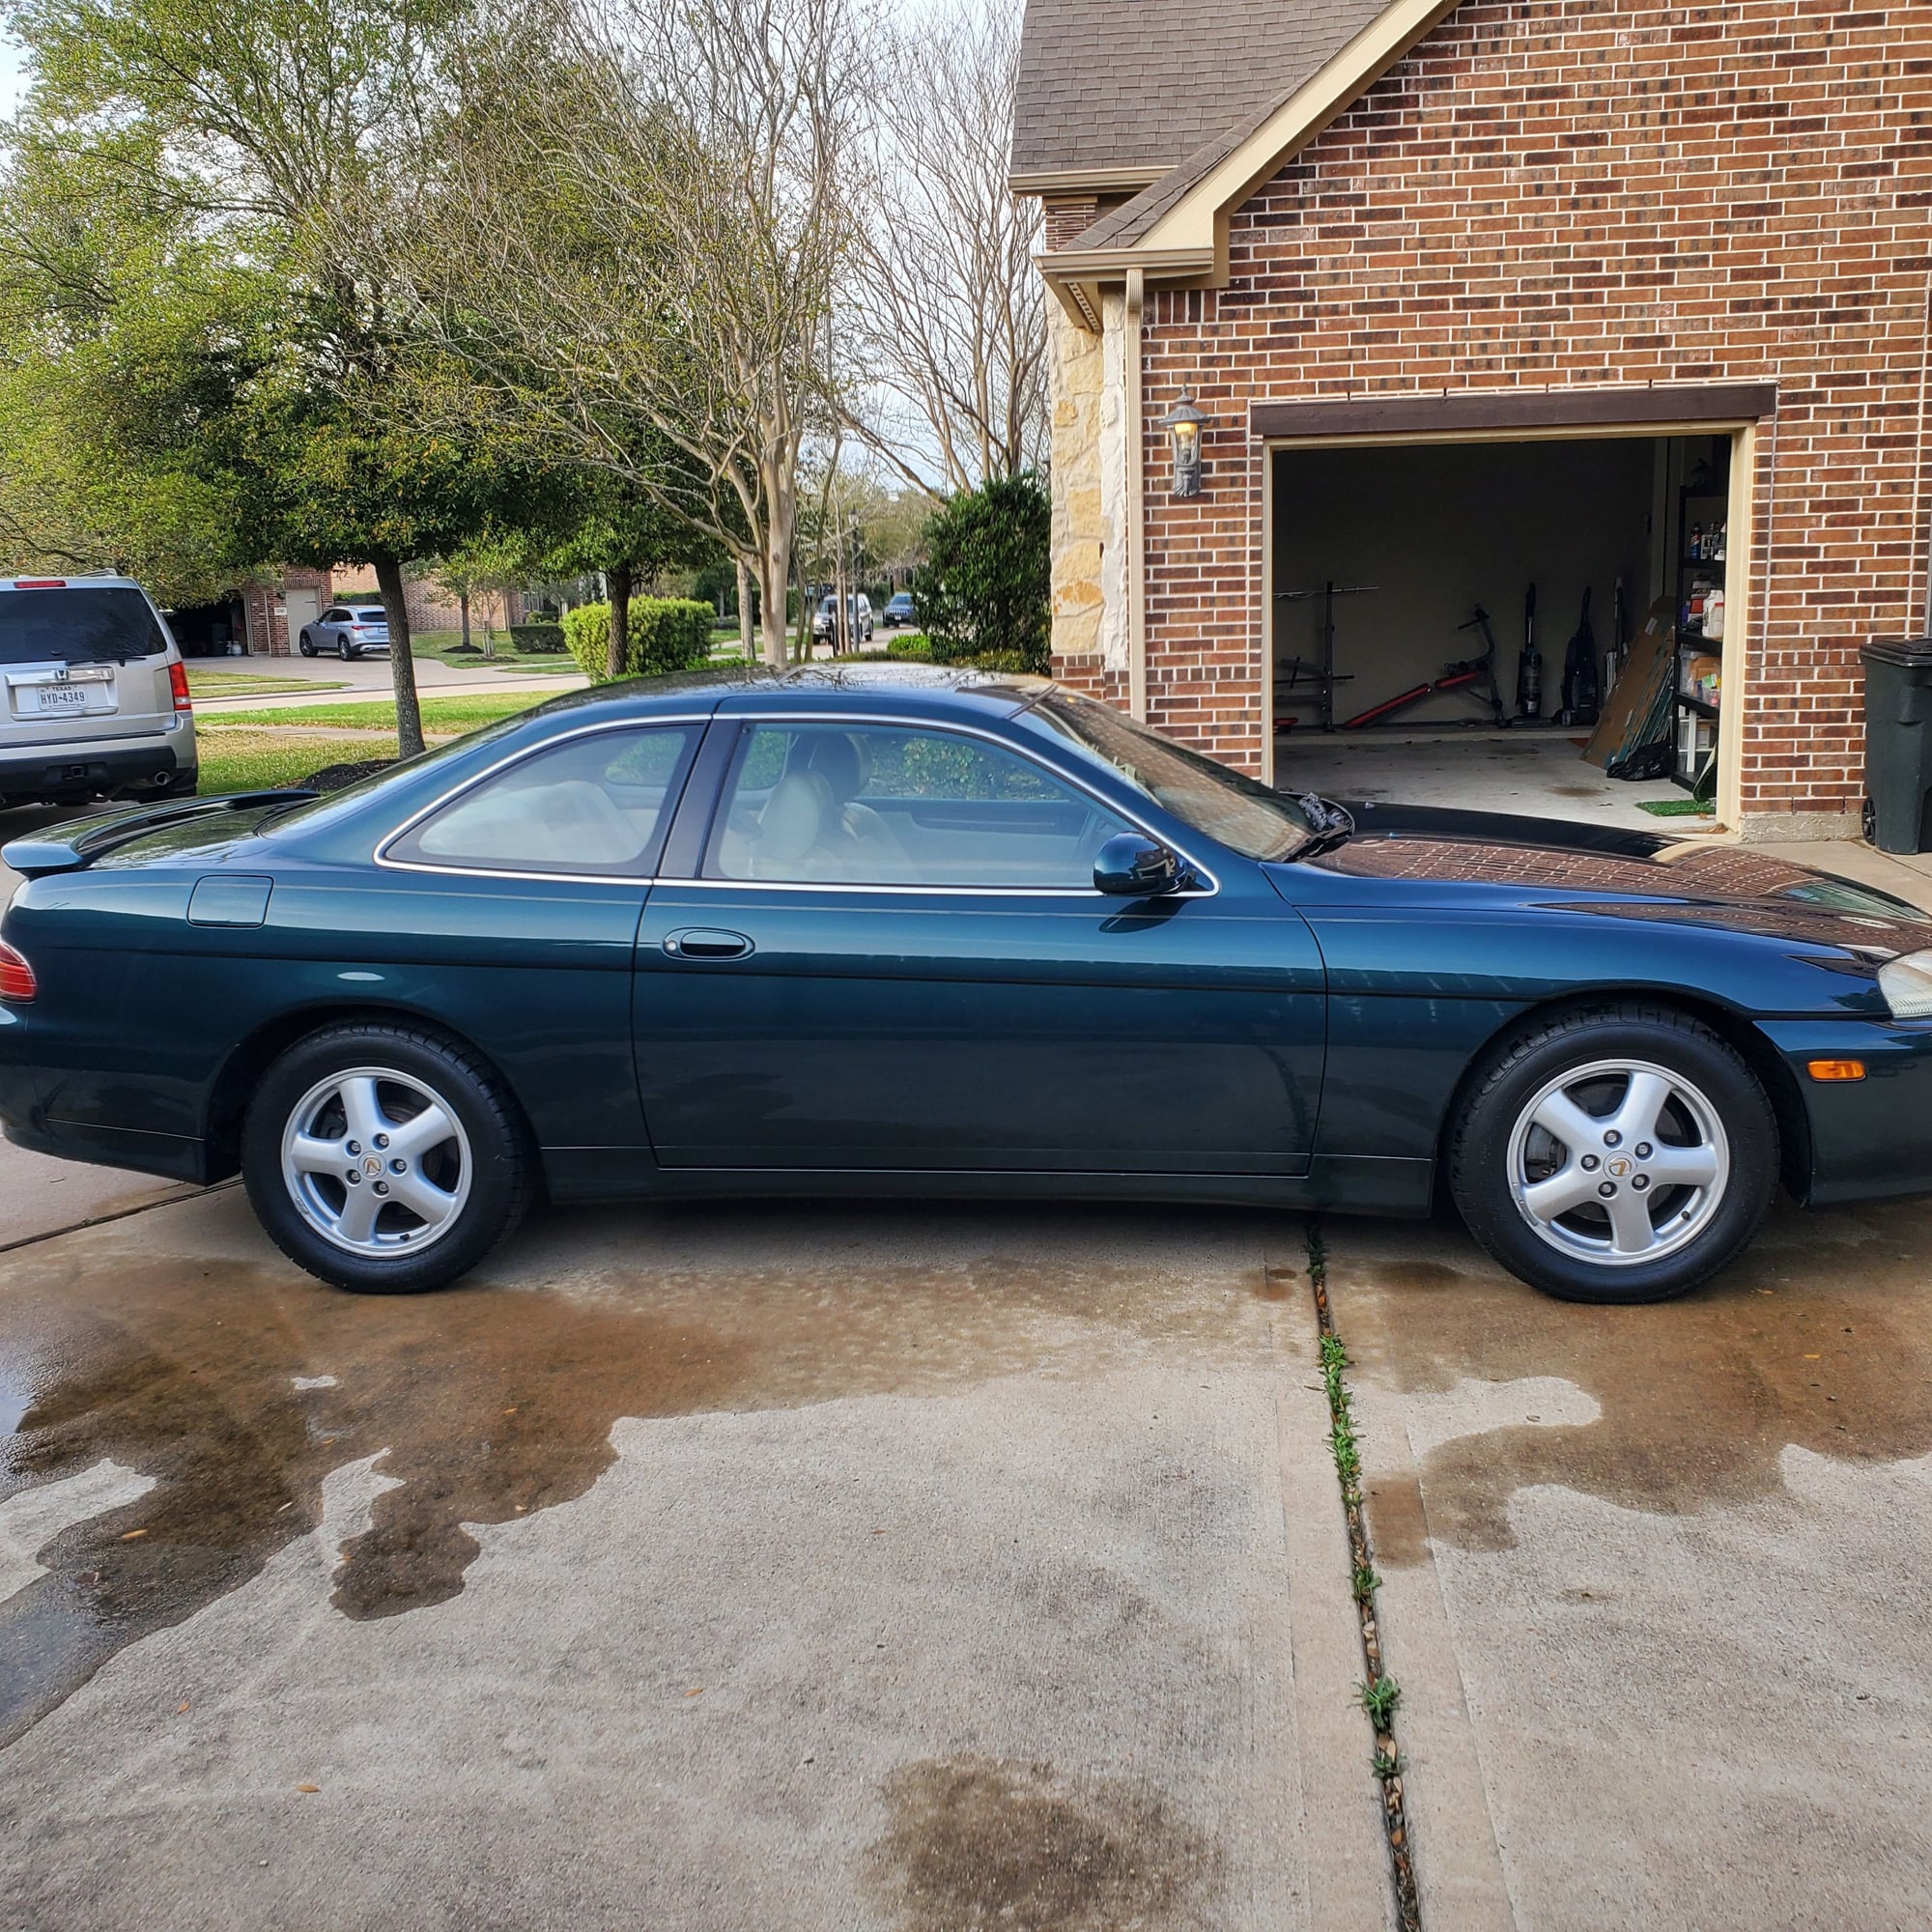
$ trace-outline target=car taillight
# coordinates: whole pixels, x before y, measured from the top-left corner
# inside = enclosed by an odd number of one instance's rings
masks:
[[[174,711],[179,712],[192,712],[192,701],[185,664],[178,661],[169,666],[169,674]]]
[[[30,963],[18,951],[0,940],[0,1002],[14,1004],[29,1004],[35,999],[38,988],[36,977]]]
[[[14,581],[14,588],[19,589],[61,588],[67,587],[67,582],[63,580],[30,580],[20,579]]]

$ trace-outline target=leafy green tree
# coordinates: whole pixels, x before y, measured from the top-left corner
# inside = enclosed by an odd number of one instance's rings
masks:
[[[608,589],[608,646],[606,675],[614,678],[625,674],[632,649],[628,643],[630,603],[636,591],[669,572],[697,570],[723,554],[719,544],[635,483],[623,478],[582,471],[558,497],[558,508],[571,526],[569,534],[543,554],[542,574],[552,576],[602,573]]]
[[[467,440],[415,428],[398,396],[397,373],[409,308],[391,267],[420,188],[416,132],[432,118],[450,45],[468,18],[459,0],[14,0],[9,24],[32,56],[37,80],[24,120],[47,208],[59,207],[82,241],[151,226],[158,316],[172,319],[195,288],[220,292],[171,382],[160,384],[178,471],[233,511],[229,561],[372,562],[390,614],[399,735],[406,753],[423,745],[403,596],[403,562],[452,550],[475,536],[503,505],[490,453]],[[60,383],[80,373],[69,307],[91,311],[98,335],[121,355],[138,342],[144,320],[120,285],[56,272],[57,249],[47,255],[45,327],[32,353]]]
[[[981,490],[955,495],[931,519],[925,530],[926,563],[916,572],[914,587],[921,622],[937,655],[953,662],[997,660],[997,668],[1044,673],[1049,664],[1050,600],[1050,510],[1047,493],[1031,473],[990,480]]]

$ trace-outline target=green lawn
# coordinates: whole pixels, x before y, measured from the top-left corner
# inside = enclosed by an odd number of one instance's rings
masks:
[[[202,795],[297,785],[311,774],[332,764],[395,754],[395,741],[366,736],[342,737],[248,730],[205,729],[198,734],[200,773],[198,789]]]
[[[373,699],[224,713],[212,722],[222,726],[302,727],[331,726],[392,731],[396,721],[394,699]],[[528,709],[545,700],[543,696],[507,692],[421,697],[420,710],[426,731],[464,732]]]
[[[415,659],[434,659],[458,668],[498,670],[511,673],[572,674],[580,668],[568,652],[526,653],[513,650],[507,633],[494,632],[488,640],[495,653],[489,657],[460,652],[461,632],[430,632],[412,638],[412,657]],[[487,641],[481,627],[472,627],[471,643],[482,647]]]
[[[208,699],[306,693],[349,688],[344,683],[223,670],[210,670],[191,664],[186,668],[189,687],[192,696]]]

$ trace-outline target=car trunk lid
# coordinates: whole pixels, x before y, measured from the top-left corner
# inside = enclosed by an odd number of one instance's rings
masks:
[[[0,863],[29,878],[81,869],[134,842],[158,834],[178,832],[185,842],[219,843],[251,831],[269,811],[279,806],[308,801],[317,795],[305,787],[244,792],[93,814],[11,840],[0,851]]]

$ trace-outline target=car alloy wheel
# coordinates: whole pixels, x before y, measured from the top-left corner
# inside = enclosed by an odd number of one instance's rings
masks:
[[[300,1217],[324,1239],[350,1256],[376,1258],[428,1248],[457,1226],[469,1199],[475,1167],[469,1138],[453,1106],[423,1080],[392,1067],[363,1065],[329,1074],[310,1087],[288,1115],[282,1137],[281,1161],[283,1183]]]
[[[349,662],[353,655],[348,639],[338,637],[337,643],[338,655],[343,662]]]
[[[1510,1139],[1507,1159],[1512,1199],[1533,1234],[1559,1252],[1601,1266],[1627,1267],[1658,1262],[1695,1241],[1719,1211],[1730,1178],[1730,1147],[1717,1110],[1694,1083],[1663,1066],[1641,1061],[1603,1060],[1567,1071],[1545,1085],[1520,1113]]]
[[[527,1126],[501,1078],[460,1040],[405,1020],[374,1017],[330,1025],[286,1048],[256,1080],[238,1149],[249,1198],[266,1232],[293,1262],[324,1281],[359,1293],[417,1293],[444,1287],[475,1267],[522,1218],[535,1187],[536,1173]]]
[[[1648,1000],[1622,999],[1530,1019],[1524,1030],[1502,1037],[1474,1070],[1455,1113],[1446,1152],[1449,1190],[1469,1231],[1495,1259],[1521,1279],[1561,1299],[1608,1304],[1650,1302],[1684,1293],[1724,1267],[1747,1246],[1771,1208],[1781,1168],[1779,1129],[1768,1094],[1738,1047],[1688,1013]]]

